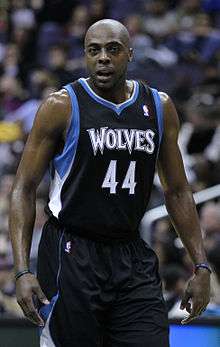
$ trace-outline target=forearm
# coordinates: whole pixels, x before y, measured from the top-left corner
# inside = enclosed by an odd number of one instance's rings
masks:
[[[12,193],[11,202],[10,214],[9,221],[9,227],[12,244],[14,259],[14,268],[15,272],[17,272],[29,268],[29,257],[30,253],[33,230],[35,220],[36,208],[36,195],[35,191],[20,188],[15,186]]]
[[[180,189],[177,191],[165,192],[165,198],[166,206],[171,219],[176,231],[180,237],[191,258],[192,262],[195,264],[206,262],[206,257],[203,244],[199,221],[197,212],[193,197],[190,189],[187,185],[185,188]]]

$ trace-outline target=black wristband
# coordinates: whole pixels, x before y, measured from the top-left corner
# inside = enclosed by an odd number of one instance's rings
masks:
[[[30,270],[26,269],[27,270],[20,271],[15,274],[15,281],[19,278],[25,274],[29,274],[28,273],[32,274],[32,272]]]
[[[211,273],[212,273],[211,269],[208,264],[204,263],[198,263],[200,264],[196,264],[195,267],[195,272],[194,270],[195,274],[199,268],[202,268],[207,270]]]

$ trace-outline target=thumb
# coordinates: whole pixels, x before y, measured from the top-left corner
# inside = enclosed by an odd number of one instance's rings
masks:
[[[183,297],[180,305],[180,309],[183,310],[185,308],[186,308],[188,302],[191,297],[191,293],[187,290],[186,290]]]
[[[42,303],[46,305],[50,304],[50,303],[41,289],[39,285],[35,290],[36,291],[34,291],[38,298]]]

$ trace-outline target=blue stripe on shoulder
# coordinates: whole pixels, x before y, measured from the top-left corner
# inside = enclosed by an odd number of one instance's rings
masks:
[[[71,114],[70,125],[67,133],[66,140],[64,147],[63,152],[55,157],[53,161],[54,166],[59,175],[61,179],[64,177],[68,170],[72,161],[74,160],[76,152],[78,141],[80,128],[79,111],[79,107],[77,98],[75,93],[71,85],[69,84],[64,86],[64,90],[65,88],[69,94],[71,101],[71,107],[72,111]]]
[[[151,89],[153,96],[156,108],[157,122],[158,122],[159,136],[160,144],[163,134],[163,108],[160,96],[157,90],[153,88],[151,88]]]

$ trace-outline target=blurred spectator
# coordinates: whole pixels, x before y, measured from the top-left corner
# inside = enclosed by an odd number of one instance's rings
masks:
[[[38,34],[36,46],[37,46],[37,61],[40,66],[42,66],[47,67],[48,63],[48,53],[50,48],[55,45],[59,44],[63,42],[64,34],[64,29],[58,24],[54,22],[46,22],[40,26]]]
[[[187,121],[182,125],[179,137],[179,142],[185,165],[187,176],[191,183],[193,183],[194,190],[196,190],[204,188],[211,184],[217,184],[219,181],[219,161],[220,157],[219,148],[220,135],[219,128],[217,125],[220,121],[219,116],[220,102],[216,100],[211,94],[203,93],[197,94],[195,93],[188,103],[185,109],[186,113]]]
[[[14,294],[14,283],[13,272],[12,268],[13,268],[12,262],[10,265],[2,266],[0,264],[0,317],[21,317],[23,316],[22,311],[19,307],[17,303],[17,301]]]
[[[0,232],[2,232],[2,239],[1,246],[2,246],[4,250],[9,251],[7,250],[11,249],[10,245],[8,242],[8,237],[9,239],[8,232],[8,222],[9,202],[9,198],[14,178],[14,174],[3,174],[5,175],[1,175],[0,190]],[[4,245],[8,246],[4,248]]]
[[[163,290],[164,296],[164,297],[167,307],[169,313],[173,308],[175,304],[180,302],[184,293],[185,284],[188,277],[183,267],[173,264],[172,264],[163,268],[162,272],[161,273],[161,277],[163,282],[164,292]]]
[[[7,1],[6,1],[2,3],[0,7],[0,64],[3,59],[5,52],[5,47],[7,43],[8,35],[8,15],[7,11],[8,9],[8,5]]]
[[[16,44],[11,43],[5,46],[5,48],[4,53],[2,57],[0,68],[0,75],[4,75],[12,77],[17,77],[19,74],[19,55],[20,55],[18,47]]]
[[[159,259],[160,267],[162,270],[168,265],[173,263],[183,265],[183,256],[185,253],[182,243],[173,229],[169,220],[167,219],[161,219],[157,221],[154,227],[152,237],[152,245]]]
[[[51,22],[59,23],[61,25],[65,24],[68,21],[71,14],[71,10],[78,4],[78,1],[68,0],[62,1],[64,0],[31,0],[31,5],[35,10],[35,12],[37,16],[37,20],[40,24],[41,25],[46,22],[50,21]]]
[[[58,83],[58,89],[59,89],[64,85],[73,81],[74,79],[72,73],[67,69],[68,49],[64,46],[62,45],[52,46],[49,52],[49,56],[48,67],[51,72],[55,76]]]
[[[0,94],[1,118],[4,118],[4,114],[13,111],[19,107],[22,103],[25,97],[25,92],[22,88],[20,81],[14,77],[3,75],[0,79]]]
[[[143,20],[142,16],[141,16],[137,14],[132,14],[134,15],[130,15],[125,19],[125,23],[124,23],[128,30],[131,38],[131,45],[134,51],[134,61],[131,63],[136,64],[143,63],[144,61],[147,57],[148,50],[152,48],[153,42],[149,35],[146,35],[144,31]]]
[[[203,231],[204,237],[204,242],[206,251],[208,252],[213,248],[216,243],[220,241],[220,203],[209,202],[205,204],[204,204],[200,211],[200,215],[201,227]]]
[[[67,24],[66,29],[66,36],[65,41],[68,45],[69,49],[68,54],[68,60],[67,65],[68,69],[72,71],[75,75],[74,71],[84,69],[85,64],[84,63],[84,37],[89,24],[89,15],[88,8],[84,5],[78,5],[73,11],[70,20]]]
[[[91,0],[89,6],[89,20],[88,24],[89,26],[96,22],[97,21],[107,17],[108,9],[108,2],[107,2],[103,0]]]
[[[35,26],[35,18],[33,9],[27,6],[28,2],[25,0],[13,0],[11,6],[11,18],[12,26],[16,28],[20,28],[31,29]]]
[[[180,0],[175,12],[176,12],[177,20],[180,30],[185,30],[190,31],[195,22],[196,16],[201,13],[203,13],[203,11],[201,7],[201,1],[199,0]]]
[[[172,34],[176,32],[177,28],[177,21],[176,16],[174,12],[169,11],[169,6],[168,1],[164,0],[153,0],[155,1],[150,1],[146,2],[146,16],[144,21],[144,25],[146,32],[152,36],[153,38],[160,39]]]
[[[191,25],[178,31],[176,35],[169,39],[168,44],[169,47],[176,52],[181,62],[187,62],[188,64],[207,64],[211,59],[214,60],[218,55],[220,47],[220,32],[212,26],[211,18],[206,14],[195,14]],[[199,65],[198,68],[201,66]]]
[[[109,13],[108,17],[114,19],[121,21],[127,20],[126,19],[126,18],[133,15],[134,14],[141,14],[143,11],[143,6],[145,1],[141,0],[132,1],[122,0],[118,0],[114,2],[113,2],[109,5],[108,12]]]
[[[51,93],[57,90],[58,84],[57,80],[51,73],[46,71],[42,69],[33,70],[29,77],[29,90],[30,96],[28,100],[24,102],[21,106],[14,111],[6,114],[4,119],[9,122],[19,122],[23,132],[24,137],[29,133],[32,127],[35,116],[38,109],[43,99],[47,97]]]

